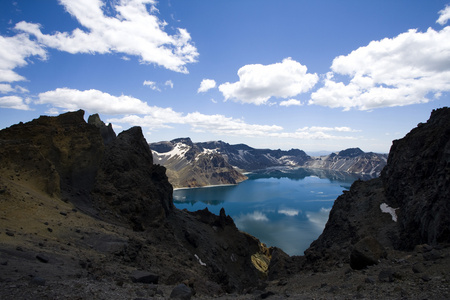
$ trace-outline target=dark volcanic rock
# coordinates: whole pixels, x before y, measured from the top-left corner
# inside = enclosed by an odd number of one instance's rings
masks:
[[[339,152],[338,155],[338,156],[345,157],[355,157],[364,154],[364,152],[359,148],[350,148]]]
[[[140,127],[134,127],[119,134],[115,140],[106,147],[105,153],[98,172],[93,197],[97,205],[102,211],[107,207],[112,210],[121,212],[120,214],[128,219],[136,230],[142,230],[145,223],[157,223],[164,219],[173,209],[172,195],[172,188],[167,180],[164,167],[153,165],[153,159],[149,147],[144,138]]]
[[[100,129],[100,133],[103,139],[105,145],[115,140],[116,136],[111,123],[106,126],[104,122],[102,121],[101,120],[98,114],[95,114],[88,117],[88,124],[94,125],[95,126]]]
[[[112,279],[117,282],[123,282],[130,268],[151,270],[159,275],[158,284],[176,284],[186,281],[191,282],[196,292],[207,294],[242,291],[255,286],[264,275],[252,263],[252,256],[262,257],[267,255],[267,249],[255,238],[238,230],[230,216],[223,211],[217,217],[206,210],[196,213],[176,210],[172,200],[172,187],[167,178],[164,167],[153,164],[152,154],[140,127],[134,127],[114,137],[111,127],[106,127],[97,116],[90,117],[90,124],[85,122],[83,110],[54,117],[41,117],[28,123],[15,125],[0,132],[0,202],[10,207],[19,218],[4,218],[2,210],[2,220],[15,225],[5,227],[7,232],[15,232],[14,237],[3,235],[8,243],[18,243],[26,237],[40,237],[35,243],[36,247],[44,248],[43,237],[45,242],[45,255],[39,255],[29,260],[47,269],[53,278],[71,271],[56,264],[60,262],[70,263],[77,278],[87,276]],[[26,235],[18,232],[22,227],[21,210],[34,222],[43,228]],[[147,274],[133,274],[136,281],[155,281],[154,276]],[[210,162],[220,168],[227,166],[221,158],[215,158]],[[90,222],[95,228],[83,228],[82,220]],[[27,255],[28,251],[15,251],[13,255]],[[12,249],[24,249],[23,245],[13,245]],[[48,215],[54,216],[48,222],[42,219]],[[16,202],[25,207],[16,211]],[[11,260],[1,267],[10,268]],[[29,274],[13,274],[23,277]],[[42,199],[35,203],[34,197]]]
[[[363,240],[369,236],[379,242],[381,246],[397,249],[413,249],[415,245],[426,243],[433,244],[450,241],[450,108],[443,108],[432,112],[430,119],[426,124],[420,124],[402,139],[393,142],[387,164],[380,177],[365,182],[361,181],[354,182],[349,191],[337,198],[330,213],[329,219],[322,234],[305,252],[308,262],[324,262],[329,265],[339,262],[353,262],[355,268],[359,268],[368,263],[360,265],[361,255],[366,249],[373,254],[378,253],[371,260],[366,257],[367,263],[383,256],[380,246],[371,247]]]
[[[153,154],[155,162],[164,166],[167,168],[167,174],[171,183],[176,187],[196,187],[212,185],[229,184],[236,184],[248,178],[239,172],[221,155],[215,150],[204,148],[199,143],[193,143],[190,138],[180,138],[167,142],[162,142],[149,144],[153,150]],[[172,153],[167,153],[175,149]]]
[[[0,168],[12,169],[16,168],[21,170],[23,176],[35,182],[36,187],[51,195],[59,196],[61,192],[63,196],[69,196],[74,193],[86,193],[92,188],[98,167],[102,158],[104,147],[98,128],[87,124],[83,119],[84,111],[66,113],[56,117],[49,117],[43,116],[30,122],[23,124],[14,125],[0,132],[0,154],[2,158],[0,162]]]
[[[384,248],[375,238],[369,236],[356,243],[350,255],[350,264],[353,269],[359,270],[371,265],[377,264],[381,258],[386,258],[387,254]]]
[[[387,198],[393,203],[394,207],[399,207],[399,224],[401,235],[397,247],[405,249],[411,249],[416,245],[424,243],[433,244],[450,241],[450,108],[443,108],[432,112],[431,116],[427,123],[420,124],[402,139],[393,142],[386,168],[382,171],[382,178],[385,186]]]
[[[184,284],[179,284],[173,289],[170,295],[170,299],[178,299],[187,300],[191,299],[192,295],[192,292],[190,288]]]
[[[159,275],[150,272],[144,271],[134,271],[130,276],[130,277],[133,282],[142,283],[154,284],[158,284],[159,279]]]
[[[161,142],[149,144],[153,150],[154,161],[167,168],[169,180],[176,187],[192,187],[223,184],[235,184],[247,178],[236,170],[254,172],[274,168],[307,168],[313,170],[323,170],[358,174],[366,178],[373,178],[379,175],[387,160],[387,154],[367,153],[358,148],[353,148],[341,151],[337,154],[333,153],[328,156],[318,157],[310,157],[304,151],[297,149],[285,150],[256,149],[243,144],[231,145],[222,141],[218,141],[199,143],[193,143],[190,138],[181,138],[166,142]]]

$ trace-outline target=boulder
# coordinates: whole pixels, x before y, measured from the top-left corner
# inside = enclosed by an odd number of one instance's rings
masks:
[[[137,271],[132,272],[130,276],[131,280],[136,283],[159,284],[158,283],[159,279],[159,275],[149,272],[145,271],[141,271],[137,270]]]
[[[179,284],[173,289],[170,295],[170,299],[178,299],[187,300],[191,299],[192,295],[192,291],[189,287],[184,284]]]
[[[372,265],[377,264],[381,258],[386,258],[387,254],[384,248],[376,239],[370,236],[363,239],[356,243],[350,255],[350,265],[353,269],[360,270]]]

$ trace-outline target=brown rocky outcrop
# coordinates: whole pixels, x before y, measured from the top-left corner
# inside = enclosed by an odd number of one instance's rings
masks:
[[[103,156],[104,146],[96,127],[87,125],[83,118],[84,112],[80,111],[63,114],[57,117],[49,117],[43,116],[30,122],[23,124],[14,125],[0,132],[0,140],[2,144],[2,158],[0,162],[3,166],[13,165],[21,172],[27,172],[32,180],[37,180],[40,189],[56,196],[68,197],[77,193],[85,193],[92,188],[98,168]]]

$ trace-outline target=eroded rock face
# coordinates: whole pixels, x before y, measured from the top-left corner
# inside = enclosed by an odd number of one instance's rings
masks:
[[[153,164],[152,154],[140,127],[134,127],[121,133],[116,138],[97,116],[91,117],[89,123],[84,122],[84,111],[77,111],[54,117],[44,117],[0,131],[0,194],[3,205],[6,201],[9,209],[20,216],[20,212],[13,209],[15,201],[24,204],[25,195],[31,209],[39,209],[40,215],[30,214],[26,206],[27,217],[39,227],[50,224],[41,220],[42,216],[52,214],[52,221],[56,216],[62,220],[43,230],[47,234],[63,234],[54,239],[52,248],[46,248],[46,257],[65,257],[70,249],[70,262],[75,257],[80,259],[80,265],[75,264],[74,268],[82,269],[81,274],[88,270],[103,278],[114,279],[115,273],[104,269],[105,264],[128,275],[128,269],[141,270],[159,276],[159,283],[175,285],[186,280],[199,293],[211,295],[227,292],[248,291],[255,287],[264,275],[252,265],[252,256],[269,256],[267,249],[255,238],[239,231],[231,218],[222,211],[219,217],[206,211],[193,213],[178,210],[173,206],[172,187],[168,181],[164,167]],[[7,223],[16,228],[20,228],[15,219],[9,218]],[[57,211],[61,205],[71,206],[74,210]],[[51,269],[62,278],[67,275],[62,270]],[[76,229],[69,227],[67,221],[76,224]],[[12,238],[19,240],[12,231],[8,231]],[[125,280],[133,280],[127,275]]]
[[[94,114],[88,117],[88,124],[94,125],[95,126],[100,129],[100,133],[103,139],[105,145],[115,140],[116,136],[111,123],[107,125],[102,121],[101,120],[98,114]]]
[[[450,108],[443,108],[432,112],[430,119],[426,124],[420,124],[402,139],[393,142],[386,167],[382,172],[381,177],[367,181],[356,181],[347,192],[337,198],[330,213],[329,219],[322,234],[305,252],[308,262],[322,262],[332,264],[339,262],[350,262],[350,253],[357,254],[361,245],[361,241],[370,236],[372,245],[410,251],[414,246],[424,243],[433,244],[450,242]],[[376,251],[382,253],[382,249]]]
[[[172,193],[172,187],[167,180],[164,167],[153,165],[153,159],[149,147],[144,138],[140,127],[134,127],[119,134],[115,140],[107,145],[98,173],[93,194],[93,198],[101,213],[105,208],[115,212],[120,211],[120,216],[130,220],[136,230],[143,230],[146,223],[160,223],[173,210]]]
[[[35,180],[38,188],[55,196],[69,197],[77,193],[86,194],[92,187],[98,168],[103,156],[104,146],[97,127],[87,125],[83,118],[85,112],[80,110],[76,112],[69,112],[56,117],[43,116],[28,123],[15,125],[0,131],[0,140],[3,145],[1,164],[13,166],[22,172],[28,172],[31,180]]]
[[[416,245],[423,243],[433,244],[450,241],[450,108],[443,108],[433,111],[427,123],[420,124],[402,139],[394,141],[391,149],[387,165],[382,173],[382,178],[386,192],[386,196],[394,206],[399,208],[397,212],[399,216],[398,222],[401,235],[396,247],[403,249],[411,249]]]

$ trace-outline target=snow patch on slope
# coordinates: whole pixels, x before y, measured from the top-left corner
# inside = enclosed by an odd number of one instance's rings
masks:
[[[391,214],[393,222],[397,222],[397,216],[395,211],[399,208],[395,208],[389,207],[386,203],[382,203],[380,206],[380,208],[383,213],[387,213]]]

